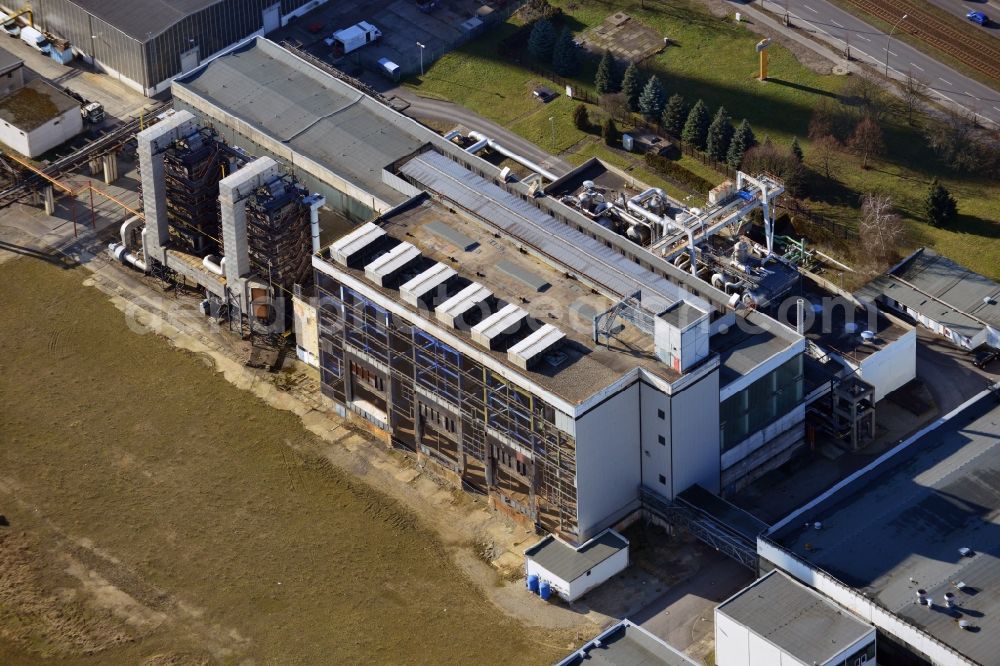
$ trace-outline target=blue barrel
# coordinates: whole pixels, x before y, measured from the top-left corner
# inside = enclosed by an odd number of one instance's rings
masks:
[[[527,587],[529,591],[535,594],[539,594],[539,578],[536,574],[532,574],[527,576]]]
[[[541,581],[539,585],[539,594],[542,600],[548,600],[551,595],[551,591],[550,584],[546,581]]]

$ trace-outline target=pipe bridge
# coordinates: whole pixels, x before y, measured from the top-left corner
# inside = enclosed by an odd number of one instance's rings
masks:
[[[755,573],[758,573],[757,535],[768,529],[768,525],[722,499],[696,485],[680,494],[672,501],[646,486],[640,486],[640,495],[644,509],[674,527],[686,530],[703,542],[735,560]],[[721,516],[718,511],[709,512],[709,508],[722,509]]]

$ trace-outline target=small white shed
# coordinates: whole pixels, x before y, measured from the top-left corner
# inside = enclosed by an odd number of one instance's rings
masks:
[[[622,535],[609,528],[578,547],[574,547],[550,534],[525,552],[526,576],[537,575],[540,581],[548,582],[553,591],[568,602],[572,602],[626,568],[629,563],[628,551],[629,543]]]

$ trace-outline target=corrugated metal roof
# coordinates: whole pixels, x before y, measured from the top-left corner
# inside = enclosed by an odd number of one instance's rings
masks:
[[[540,566],[565,581],[571,582],[584,575],[589,570],[618,552],[628,548],[628,541],[609,530],[606,530],[593,539],[582,545],[579,549],[575,549],[550,535],[525,552],[525,557],[535,562]]]
[[[439,262],[422,272],[401,286],[399,290],[403,301],[415,306],[424,295],[438,287],[457,274],[455,270],[446,264]]]
[[[525,368],[534,358],[550,349],[564,339],[567,335],[551,324],[545,324],[513,345],[508,350],[508,359],[520,367]]]
[[[623,297],[640,291],[644,307],[656,313],[673,303],[686,297],[695,301],[696,306],[708,311],[708,304],[645,268],[633,262],[607,246],[557,220],[529,203],[470,171],[447,157],[435,152],[428,152],[410,160],[401,167],[402,172],[428,189],[442,195],[523,243],[534,248],[561,266],[591,283]]]
[[[156,36],[174,24],[217,3],[222,0],[147,0],[137,1],[109,0],[70,0],[76,5],[131,37],[141,42],[146,42],[152,36]]]
[[[984,324],[951,307],[947,304],[931,297],[917,289],[891,276],[883,276],[878,283],[878,290],[882,295],[899,303],[967,337],[971,337],[983,330]]]
[[[381,255],[366,266],[365,270],[366,278],[384,287],[386,279],[420,257],[420,251],[410,243],[401,242],[389,251]]]
[[[892,275],[958,312],[982,321],[996,328],[1000,328],[1000,285],[993,281],[927,248],[923,248],[907,261],[893,271]]]
[[[873,627],[818,593],[793,580],[782,572],[775,570],[749,586],[735,596],[719,605],[717,610],[778,647],[801,662],[823,664],[870,633]]]
[[[474,326],[472,330],[472,336],[474,341],[486,347],[490,347],[494,339],[520,325],[528,316],[528,312],[513,304],[507,304],[497,312],[493,313]]]
[[[454,321],[479,304],[492,296],[492,291],[478,283],[473,282],[453,296],[437,306],[435,310],[437,319],[451,327],[456,326]]]
[[[330,256],[338,263],[344,266],[348,266],[348,260],[355,254],[380,238],[386,236],[386,232],[380,227],[371,222],[367,222],[339,239],[330,246]]]
[[[427,135],[409,131],[403,118],[377,101],[327,75],[267,40],[256,40],[250,44],[215,60],[194,74],[174,83],[181,88],[188,90],[304,156],[317,162],[361,188],[395,206],[408,198],[383,182],[382,171],[385,166],[413,152],[429,140]]]

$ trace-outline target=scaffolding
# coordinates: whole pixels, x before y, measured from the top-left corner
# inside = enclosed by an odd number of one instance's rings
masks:
[[[311,238],[309,208],[301,201],[307,192],[301,188],[289,177],[277,178],[258,188],[246,202],[247,238],[250,262],[273,289],[291,293],[296,284],[307,284],[311,275]]]
[[[164,152],[164,167],[167,213],[169,232],[179,250],[200,256],[216,253],[219,249],[217,240],[220,236],[219,197],[219,181],[224,177],[225,159],[213,130],[203,127],[196,132],[175,142]]]

